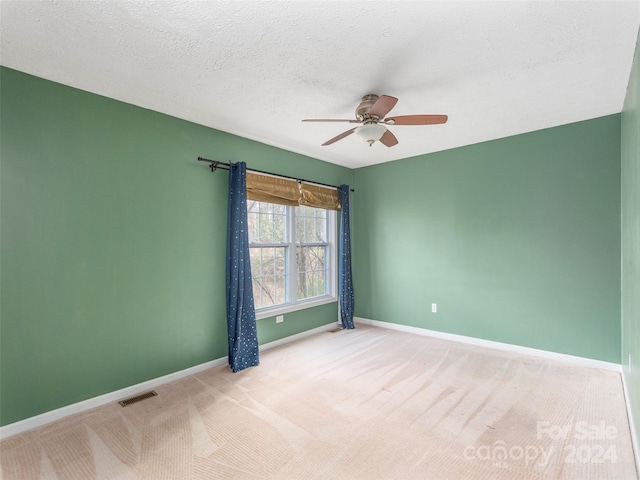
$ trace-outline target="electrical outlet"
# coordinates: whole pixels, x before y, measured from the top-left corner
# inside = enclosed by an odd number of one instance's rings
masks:
[[[282,323],[284,320],[283,315],[280,315],[276,316],[276,323]]]
[[[431,306],[431,312],[433,313],[437,313],[437,305],[436,303],[432,303]]]

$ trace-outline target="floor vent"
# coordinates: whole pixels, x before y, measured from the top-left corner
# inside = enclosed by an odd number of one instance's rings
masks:
[[[136,403],[158,395],[156,391],[150,391],[118,402],[122,407],[125,407],[134,403]]]
[[[340,327],[336,327],[338,328],[335,328],[331,330],[329,330],[329,333],[334,333],[341,332],[344,330]]]

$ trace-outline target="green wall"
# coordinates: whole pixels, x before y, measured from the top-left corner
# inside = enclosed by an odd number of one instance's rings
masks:
[[[622,164],[622,273],[622,364],[626,367],[623,372],[628,390],[634,423],[633,427],[636,433],[640,433],[640,278],[640,112],[640,50],[637,45],[622,116],[621,150]],[[628,368],[631,355],[631,370]]]
[[[245,161],[252,167],[333,184],[351,183],[353,171],[4,68],[0,70],[1,194],[1,292],[0,423],[4,425],[60,407],[208,361],[226,356],[225,263],[227,174],[223,171],[212,173],[195,159],[199,156],[226,161]],[[336,303],[285,315],[285,323],[276,325],[272,318],[258,321],[261,344],[336,321]]]
[[[355,172],[354,265],[357,316],[613,362],[620,363],[620,114],[356,170]],[[438,313],[431,314],[431,303],[438,304]]]

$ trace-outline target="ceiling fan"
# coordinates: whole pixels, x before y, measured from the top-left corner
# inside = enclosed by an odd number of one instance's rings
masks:
[[[377,140],[389,148],[395,145],[399,142],[391,131],[387,129],[385,125],[425,125],[446,123],[448,115],[410,115],[390,117],[385,117],[398,101],[395,97],[384,95],[380,96],[373,94],[364,95],[355,112],[357,119],[304,119],[303,122],[340,122],[357,123],[362,125],[348,130],[325,142],[322,146],[330,145],[354,133],[372,146]]]

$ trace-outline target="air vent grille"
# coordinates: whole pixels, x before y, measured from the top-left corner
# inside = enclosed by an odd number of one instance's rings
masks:
[[[119,401],[118,403],[123,407],[125,407],[131,405],[131,404],[139,402],[158,395],[156,391],[151,391],[123,400]]]

